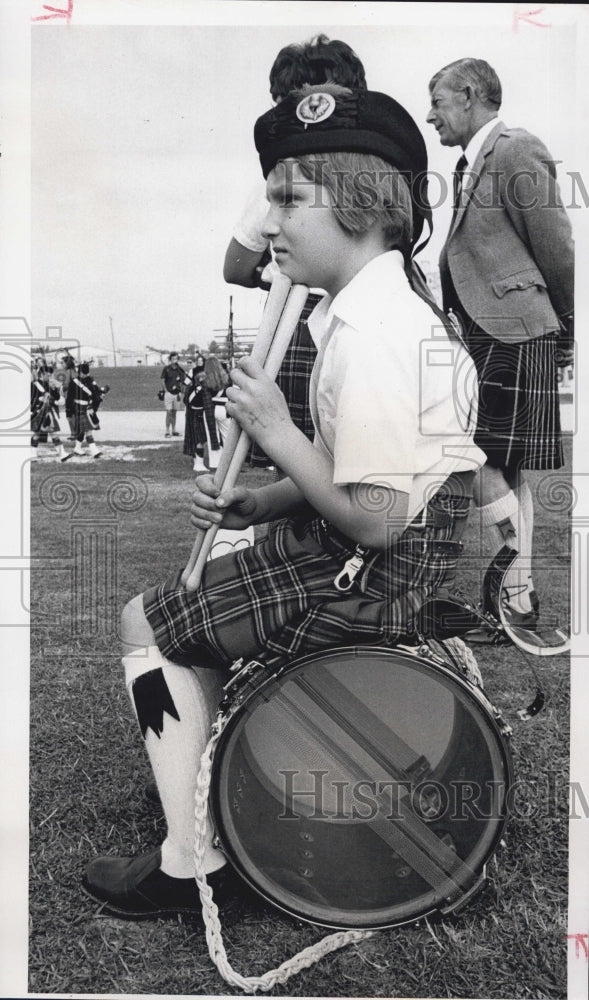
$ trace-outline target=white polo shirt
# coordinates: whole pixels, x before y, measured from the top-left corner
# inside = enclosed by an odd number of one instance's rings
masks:
[[[380,485],[409,494],[408,524],[452,472],[478,469],[485,463],[485,455],[474,443],[477,382],[473,361],[458,341],[450,340],[444,326],[428,305],[413,292],[406,276],[401,253],[395,249],[371,260],[333,300],[328,295],[318,304],[307,322],[319,352],[310,383],[311,409],[316,429],[315,445],[334,460],[334,484],[362,483]]]

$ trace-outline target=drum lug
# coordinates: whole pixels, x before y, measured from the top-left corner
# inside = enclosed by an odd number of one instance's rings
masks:
[[[505,738],[509,739],[513,734],[513,730],[511,726],[504,720],[499,710],[492,705],[493,714],[499,728],[501,735]]]
[[[243,680],[248,677],[257,669],[263,669],[261,664],[254,660],[249,661],[244,665],[243,658],[234,663],[230,669],[233,675],[226,685],[222,689],[227,695],[233,687],[238,687]]]
[[[447,916],[451,914],[459,913],[471,900],[477,894],[481,891],[486,881],[486,866],[485,864],[480,875],[471,887],[461,896],[457,900],[445,907],[440,909],[441,916]]]

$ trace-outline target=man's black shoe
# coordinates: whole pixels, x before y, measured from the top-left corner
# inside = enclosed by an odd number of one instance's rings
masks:
[[[535,616],[536,624],[539,617],[539,600],[535,590],[530,591],[529,598],[531,605],[531,612],[522,613],[511,609],[509,604],[507,591],[502,586],[505,574],[517,557],[518,551],[508,546],[503,546],[495,556],[486,570],[482,590],[482,610],[493,615],[499,620],[499,613],[498,609],[500,600],[504,610],[517,617],[526,618],[530,615]],[[514,619],[514,624],[518,624],[524,627],[530,628],[531,624],[523,624]]]
[[[199,894],[194,878],[180,879],[169,876],[160,870],[161,848],[157,847],[147,853],[130,858],[105,857],[97,858],[88,865],[82,881],[83,888],[88,895],[103,904],[102,913],[128,919],[139,919],[183,913],[200,916],[202,911]],[[206,877],[213,891],[213,898],[216,903],[222,903],[235,894],[238,886],[238,877],[230,865],[226,865]]]
[[[465,641],[476,644],[504,645],[511,642],[500,623],[499,602],[508,627],[512,625],[530,631],[536,631],[539,618],[539,600],[536,592],[532,590],[529,595],[532,610],[524,613],[517,611],[506,601],[507,591],[502,588],[502,582],[505,574],[518,555],[516,550],[508,546],[503,546],[492,560],[485,574],[482,591],[482,611],[497,621],[497,628],[483,624],[479,627],[468,632],[464,637]]]

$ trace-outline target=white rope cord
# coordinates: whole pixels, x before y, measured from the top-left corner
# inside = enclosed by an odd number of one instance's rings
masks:
[[[483,689],[484,687],[483,679],[476,659],[471,649],[465,644],[463,640],[457,637],[451,637],[443,640],[441,644],[447,648],[451,654],[462,664],[471,683]]]
[[[245,977],[235,971],[228,960],[223,941],[217,906],[213,899],[212,890],[203,871],[203,862],[205,847],[205,835],[213,752],[223,729],[218,721],[213,727],[213,733],[201,758],[195,797],[195,845],[194,849],[195,877],[200,896],[207,943],[211,959],[226,982],[246,992],[267,991],[284,982],[293,975],[312,965],[333,951],[373,936],[374,931],[358,930],[340,931],[326,936],[318,942],[306,948],[287,960],[278,967],[259,976]]]

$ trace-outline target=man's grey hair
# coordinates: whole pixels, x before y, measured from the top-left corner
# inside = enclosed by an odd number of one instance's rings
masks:
[[[502,99],[502,90],[500,81],[495,71],[486,61],[472,58],[462,58],[451,63],[439,70],[432,78],[429,84],[430,94],[442,78],[454,91],[460,91],[467,87],[471,88],[483,105],[499,109]]]

